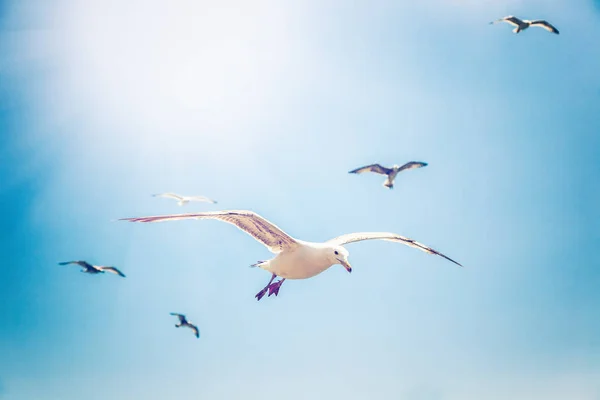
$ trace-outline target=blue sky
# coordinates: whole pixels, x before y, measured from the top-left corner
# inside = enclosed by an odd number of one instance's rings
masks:
[[[600,138],[600,11],[597,1],[548,2],[451,0],[354,2],[333,1],[284,2],[202,1],[0,1],[0,194],[2,238],[0,242],[0,396],[4,399],[159,399],[191,393],[206,399],[315,398],[438,400],[474,398],[497,399],[600,399],[600,257],[597,253],[600,223]],[[313,280],[285,282],[279,296],[256,302],[254,296],[267,282],[270,274],[247,266],[270,255],[267,250],[234,227],[214,221],[186,221],[148,225],[111,222],[115,218],[182,212],[174,203],[149,196],[164,191],[206,195],[220,201],[217,205],[191,204],[185,210],[249,209],[258,212],[297,238],[319,242],[352,231],[392,231],[424,242],[466,265],[464,269],[402,245],[375,241],[348,245],[353,274],[336,265]],[[427,161],[430,166],[400,175],[392,192],[381,187],[381,177],[348,175],[346,171],[368,163],[398,164],[411,160]],[[559,37],[535,28],[514,36],[509,26],[486,24],[507,14],[551,20],[561,31]],[[89,276],[55,263],[76,258],[119,267],[128,277]],[[201,327],[201,340],[175,328],[170,312],[184,312]]]

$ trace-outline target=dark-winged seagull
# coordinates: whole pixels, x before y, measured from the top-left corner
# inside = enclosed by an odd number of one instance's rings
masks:
[[[112,273],[118,275],[122,277],[127,277],[123,273],[116,268],[111,266],[100,266],[92,265],[85,261],[69,261],[65,262],[60,262],[59,265],[65,265],[74,264],[83,267],[81,272],[93,274],[103,273],[107,272]]]
[[[349,171],[349,173],[360,174],[366,172],[371,172],[387,176],[387,178],[383,184],[383,186],[388,188],[393,189],[395,179],[398,173],[402,171],[411,169],[420,168],[427,166],[428,164],[424,162],[410,161],[401,166],[395,165],[393,167],[389,168],[384,167],[379,164],[373,164],[365,166]]]
[[[342,246],[346,244],[360,241],[377,239],[401,243],[444,258],[462,267],[462,265],[439,252],[425,245],[403,236],[392,233],[382,232],[371,232],[353,233],[340,236],[323,243],[307,242],[293,238],[271,222],[251,211],[241,210],[222,211],[129,218],[120,219],[125,221],[146,223],[193,219],[216,219],[233,225],[252,236],[256,240],[266,246],[276,256],[268,261],[260,261],[253,265],[270,272],[272,276],[268,284],[255,297],[259,300],[268,292],[277,296],[281,285],[287,279],[306,279],[316,276],[333,265],[338,264],[342,265],[349,273],[353,270],[348,260],[348,251]],[[279,275],[282,279],[273,284],[273,280]]]
[[[505,22],[514,26],[513,32],[517,34],[522,31],[526,30],[531,26],[537,26],[542,28],[552,33],[559,34],[559,31],[552,25],[548,22],[544,20],[522,20],[514,16],[510,15],[491,22],[489,24],[494,24],[502,22]]]
[[[170,313],[170,315],[177,316],[179,319],[179,323],[174,326],[178,328],[181,327],[187,327],[191,329],[196,337],[199,338],[199,331],[198,327],[187,320],[185,315],[176,313]]]

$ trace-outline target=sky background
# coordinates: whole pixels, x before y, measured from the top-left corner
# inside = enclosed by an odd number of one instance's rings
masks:
[[[441,0],[407,1],[326,1],[70,0],[0,0],[0,316],[0,396],[1,400],[162,399],[186,395],[201,399],[395,399],[418,400],[499,399],[600,399],[600,157],[600,1]],[[354,231],[391,231],[416,239],[463,263],[465,269],[403,245],[376,241],[348,244],[353,274],[336,265],[312,280],[285,282],[278,298],[253,299],[271,275],[247,266],[272,254],[235,227],[215,221],[183,221],[144,225],[110,221],[115,218],[223,209],[248,209],[259,213],[295,237],[316,242]],[[428,167],[400,174],[392,191],[382,188],[383,177],[346,173],[367,163],[400,164],[412,160],[429,162]],[[488,22],[508,14],[551,21],[562,32],[558,37],[535,27],[515,36],[508,25],[489,26]],[[119,267],[128,277],[80,274],[77,268],[56,265],[71,258]],[[175,202],[149,196],[165,190],[217,198],[218,205],[195,203],[180,209]],[[170,312],[183,312],[200,327],[201,339],[175,328]]]

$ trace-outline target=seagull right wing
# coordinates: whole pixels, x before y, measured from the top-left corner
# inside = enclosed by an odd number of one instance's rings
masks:
[[[534,20],[530,22],[531,27],[532,26],[536,26],[541,27],[552,33],[559,34],[559,33],[558,29],[548,22],[544,20]]]
[[[69,261],[65,262],[61,262],[57,264],[62,265],[64,265],[75,264],[85,268],[93,268],[93,266],[85,261]]]
[[[157,194],[153,194],[153,197],[160,197],[171,198],[179,201],[184,199],[183,197],[174,193],[169,192],[167,193]]]
[[[186,198],[190,199],[188,200],[197,201],[206,202],[215,204],[218,202],[205,196],[190,196]]]
[[[153,216],[133,218],[127,218],[119,219],[131,222],[157,222],[177,220],[196,219],[216,219],[234,225],[243,231],[247,233],[267,247],[272,253],[278,253],[284,250],[295,248],[299,243],[274,224],[257,214],[251,211],[241,210],[231,210],[229,211],[223,211],[196,213],[166,215],[162,216]]]
[[[106,266],[98,266],[97,268],[102,271],[109,272],[120,276],[124,278],[125,277],[126,277],[121,271],[114,267]]]
[[[199,330],[197,326],[192,324],[188,324],[185,326],[187,326],[193,331],[195,336],[198,338],[199,338]]]
[[[382,166],[379,164],[372,164],[355,169],[348,172],[351,173],[360,174],[364,172],[372,172],[384,175],[389,175],[392,171],[392,169],[386,168]]]

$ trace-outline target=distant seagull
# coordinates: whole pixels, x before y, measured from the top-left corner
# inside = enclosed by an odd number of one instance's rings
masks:
[[[214,204],[218,202],[216,201],[204,196],[182,196],[174,193],[170,193],[154,194],[151,196],[157,197],[161,197],[170,198],[178,200],[178,206],[183,206],[191,201],[195,201],[206,202]]]
[[[372,232],[354,233],[340,236],[323,243],[307,242],[293,238],[269,221],[254,212],[242,210],[223,211],[131,218],[120,219],[132,222],[154,222],[193,219],[216,219],[236,226],[267,247],[276,256],[269,261],[258,261],[253,267],[257,266],[272,273],[272,277],[266,287],[254,296],[259,300],[268,292],[277,296],[281,284],[287,279],[305,279],[313,277],[319,274],[335,264],[341,264],[349,272],[353,271],[348,261],[348,252],[342,245],[359,241],[377,239],[399,242],[432,254],[440,256],[460,266],[460,264],[435,250],[425,245],[408,238],[393,233],[379,232]],[[280,281],[272,283],[277,276],[282,277]]]
[[[179,319],[179,323],[174,326],[178,328],[181,327],[187,327],[191,329],[194,333],[197,338],[199,338],[199,332],[198,327],[187,320],[185,315],[176,313],[170,313],[170,315],[177,316]]]
[[[424,162],[411,161],[401,166],[395,165],[391,168],[384,167],[379,164],[374,164],[358,168],[348,172],[351,173],[360,174],[366,172],[373,172],[378,174],[387,175],[387,179],[383,184],[383,186],[393,190],[394,182],[395,178],[398,173],[404,170],[419,168],[427,166],[428,164]]]
[[[111,266],[98,266],[92,265],[84,261],[69,261],[67,262],[60,262],[59,265],[63,265],[74,264],[78,265],[84,268],[81,272],[93,274],[108,272],[118,275],[122,277],[126,277],[123,273],[116,268]]]
[[[518,18],[511,15],[489,23],[493,24],[501,22],[505,22],[510,24],[516,27],[513,32],[518,34],[520,32],[527,29],[531,26],[537,26],[543,28],[548,31],[552,33],[559,34],[559,31],[552,25],[548,22],[544,20],[522,20]]]

